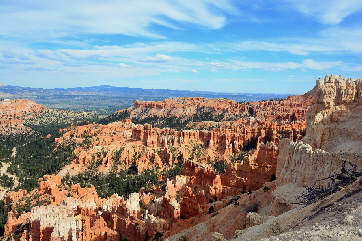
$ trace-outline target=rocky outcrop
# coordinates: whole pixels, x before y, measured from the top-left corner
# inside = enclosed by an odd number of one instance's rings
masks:
[[[6,198],[7,206],[12,208],[9,212],[9,218],[5,230],[5,236],[8,237],[16,231],[25,240],[117,240],[120,238],[119,233],[126,235],[129,239],[138,240],[140,236],[145,235],[137,232],[134,221],[140,220],[139,194],[135,193],[130,196],[128,200],[115,195],[106,200],[99,198],[94,188],[82,188],[78,185],[74,185],[70,187],[62,185],[58,176],[46,176],[44,180],[40,182],[39,188],[29,193],[21,191],[15,193],[9,192]],[[29,203],[32,207],[30,212],[20,213],[19,208],[24,201]],[[45,199],[49,200],[49,203],[39,202]]]
[[[41,105],[29,100],[23,99],[0,99],[0,134],[3,135],[25,134],[29,134],[33,130],[28,126],[43,126],[51,124],[56,125],[65,125],[70,124],[76,121],[83,120],[91,119],[97,117],[96,113],[91,112],[89,113],[80,113],[69,110],[50,109],[46,108]]]
[[[233,121],[240,119],[253,118],[263,121],[276,121],[281,122],[300,121],[304,121],[307,108],[315,101],[313,94],[308,93],[302,96],[291,96],[284,100],[274,100],[255,102],[243,102],[239,103],[228,99],[209,99],[197,97],[178,98],[155,102],[152,101],[148,102],[137,101],[128,109],[118,111],[114,116],[115,119],[126,116],[136,123],[150,123],[156,126],[160,126],[165,127],[169,126],[174,127],[182,126],[190,122],[213,121],[217,122],[230,120]]]
[[[329,108],[340,105],[345,104],[352,102],[360,102],[362,98],[361,94],[362,88],[361,90],[362,79],[358,79],[355,81],[351,78],[342,78],[341,76],[333,75],[327,75],[324,80],[320,79],[317,80],[317,103],[322,105],[327,108]]]
[[[185,97],[183,98],[168,99],[156,102],[151,101],[147,102],[137,101],[127,110],[122,110],[118,113],[128,112],[130,119],[137,119],[138,121],[147,120],[150,116],[154,119],[159,118],[177,118],[179,123],[188,122],[193,119],[201,120],[212,119],[216,119],[220,121],[231,119],[236,120],[236,119],[248,116],[248,105],[241,105],[234,101],[227,99],[210,99],[199,97]],[[161,119],[153,124],[159,123],[163,123]]]
[[[307,134],[301,141],[293,142],[283,140],[279,146],[280,150],[277,172],[279,186],[289,183],[294,183],[300,186],[306,185],[309,186],[313,185],[315,181],[327,177],[340,169],[343,162],[347,160],[355,164],[360,169],[362,165],[362,152],[361,148],[362,144],[362,109],[360,92],[361,78],[354,81],[351,79],[345,79],[339,76],[332,75],[325,77],[324,81],[318,78],[316,86],[316,95],[317,103],[309,108],[307,115]]]
[[[25,134],[30,132],[31,128],[24,126],[24,120],[31,117],[39,114],[46,110],[46,108],[38,104],[33,101],[21,99],[15,99],[13,100],[5,99],[0,101],[0,135],[19,134]]]
[[[304,186],[313,186],[318,180],[325,179],[323,183],[318,181],[317,186],[329,185],[327,177],[340,171],[343,164],[346,160],[357,167],[357,171],[361,172],[362,162],[361,101],[360,90],[361,80],[344,79],[339,76],[326,76],[325,81],[317,80],[317,86],[310,92],[315,94],[316,103],[309,108],[307,114],[307,135],[303,138],[296,138],[282,139],[279,143],[279,151],[277,157],[276,181],[269,184],[247,196],[243,195],[236,201],[246,209],[234,208],[234,213],[238,212],[238,219],[242,224],[230,218],[228,209],[233,209],[230,205],[218,211],[218,215],[170,237],[169,240],[177,240],[184,237],[194,240],[223,240],[230,239],[234,235],[238,236],[235,240],[264,240],[314,239],[332,239],[341,240],[348,239],[359,240],[361,225],[355,221],[360,215],[361,179],[344,188],[339,188],[337,192],[303,208],[297,204],[301,193],[305,190]],[[250,227],[245,230],[239,230],[232,234],[229,233],[229,228],[221,226],[220,220],[224,220],[228,217],[228,226],[239,224],[241,228]],[[253,167],[249,159],[249,168]],[[333,220],[329,214],[333,212]],[[273,188],[271,184],[277,185]],[[232,176],[229,172],[227,176]],[[244,172],[243,177],[247,176]]]

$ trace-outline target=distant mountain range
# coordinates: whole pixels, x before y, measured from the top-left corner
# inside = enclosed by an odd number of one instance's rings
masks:
[[[0,84],[0,98],[12,99],[16,98],[33,100],[49,108],[64,108],[85,111],[97,110],[98,111],[112,111],[128,107],[136,100],[149,101],[157,101],[170,98],[185,97],[202,97],[214,99],[215,98],[224,98],[231,99],[238,102],[245,101],[250,102],[278,98],[282,99],[287,97],[287,94],[255,93],[224,93],[201,91],[175,90],[167,89],[145,89],[139,88],[117,87],[106,85],[87,87],[65,88],[58,88],[50,89],[23,87]]]

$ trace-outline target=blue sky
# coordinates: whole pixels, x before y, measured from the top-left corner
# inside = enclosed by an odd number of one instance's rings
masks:
[[[316,79],[327,74],[335,74],[353,78],[362,78],[362,0],[279,0],[275,1],[259,0],[127,0],[78,1],[74,0],[0,0],[0,84],[47,88],[104,85],[147,88],[160,88],[247,93],[278,93],[301,94],[313,88]]]

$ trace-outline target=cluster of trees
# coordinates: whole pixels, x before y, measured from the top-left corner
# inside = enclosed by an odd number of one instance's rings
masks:
[[[26,120],[25,125],[35,130],[29,134],[7,135],[0,136],[0,160],[11,164],[6,171],[17,176],[20,184],[17,189],[31,190],[37,186],[38,179],[44,175],[57,173],[63,166],[71,162],[74,157],[73,151],[75,147],[75,143],[68,143],[57,146],[55,139],[61,136],[59,130],[68,126],[71,122],[76,125],[81,125],[90,123],[95,121],[96,115],[93,113],[87,114],[66,110],[50,110],[44,114]],[[4,175],[0,177],[0,185],[6,187],[11,188],[14,183],[11,177]],[[15,147],[16,155],[12,155]]]
[[[17,189],[31,190],[37,186],[38,179],[44,175],[57,173],[63,166],[69,163],[74,157],[73,151],[75,147],[75,143],[69,143],[57,146],[54,138],[59,137],[59,129],[63,127],[63,125],[55,125],[51,124],[46,126],[31,126],[35,131],[30,134],[18,135],[0,136],[0,160],[10,163],[7,172],[18,177],[19,185]],[[10,188],[13,187],[14,182],[11,177],[4,175],[0,177],[0,185]],[[13,155],[13,150],[16,150],[14,154]]]
[[[232,155],[231,158],[231,162],[235,163],[236,162],[241,162],[245,159],[244,158],[249,156],[250,155],[250,151],[246,151],[240,150],[239,152]]]
[[[220,175],[221,174],[225,173],[226,165],[224,160],[220,160],[222,161],[216,161],[212,163],[211,163],[216,172]]]
[[[160,181],[158,177],[161,175],[165,175],[170,178],[174,177],[181,174],[183,169],[183,165],[179,163],[171,167],[167,170],[162,171],[158,169],[147,169],[138,174],[137,166],[132,164],[128,170],[122,170],[118,172],[113,171],[107,174],[100,173],[96,171],[92,170],[70,177],[69,175],[65,176],[61,181],[66,185],[79,184],[83,187],[89,187],[92,185],[96,188],[98,195],[103,198],[109,197],[116,193],[127,198],[131,193],[138,192],[142,187],[147,191],[152,191],[154,186],[162,187],[165,185],[165,181]]]
[[[10,178],[7,174],[2,174],[0,177],[0,186],[7,188],[12,188],[14,185],[14,180],[11,176]]]
[[[41,124],[36,124],[36,121],[28,121],[27,126],[31,127],[34,131],[28,134],[6,135],[0,135],[0,163],[5,162],[10,163],[7,172],[16,176],[20,184],[14,190],[23,189],[30,191],[34,189],[38,184],[38,179],[45,175],[57,173],[63,166],[71,162],[74,157],[74,153],[75,143],[69,143],[57,146],[55,139],[60,136],[59,130],[65,127],[69,124],[61,121],[57,123],[49,123],[45,125]],[[45,205],[49,202],[44,200],[33,202],[34,198],[31,197],[24,200],[23,204],[16,207],[18,214],[29,211],[32,206]],[[2,236],[4,231],[4,226],[7,221],[7,213],[6,206],[3,200],[0,200],[0,236]],[[7,188],[14,189],[14,179],[6,174],[0,175],[0,185]],[[84,124],[88,121],[86,119],[78,120],[77,124]]]
[[[191,122],[212,121],[218,122],[223,121],[229,121],[236,120],[240,118],[244,117],[244,114],[236,114],[227,118],[224,113],[216,114],[213,108],[206,107],[202,107],[196,111],[196,113],[188,118],[184,119],[177,117],[173,116],[167,117],[151,116],[147,116],[147,112],[145,111],[135,117],[131,118],[131,121],[136,124],[144,124],[148,123],[155,127],[162,128],[171,128],[179,130],[187,129],[186,125]],[[112,122],[119,121],[125,119],[130,119],[130,111],[121,111],[123,112],[113,114],[109,116],[98,121],[99,124],[108,124]]]
[[[19,216],[24,213],[29,212],[30,212],[32,207],[39,206],[46,206],[50,204],[50,200],[48,199],[41,199],[40,196],[42,195],[38,194],[36,194],[29,196],[25,196],[16,203],[16,211],[18,216]]]
[[[38,128],[44,126],[48,126],[52,125],[56,127],[59,126],[65,126],[69,125],[73,123],[81,123],[94,122],[99,120],[97,112],[76,112],[71,110],[65,109],[49,109],[44,111],[43,111],[41,115],[36,115],[26,119],[24,121],[27,126]]]
[[[75,144],[73,143],[56,146],[56,144],[53,136],[46,138],[40,135],[30,136],[29,139],[16,147],[16,157],[9,157],[10,165],[7,171],[11,174],[16,175],[19,179],[20,186],[16,187],[27,190],[31,190],[37,186],[38,179],[44,175],[57,173],[65,165],[71,162],[74,157],[73,151],[74,151]]]
[[[5,203],[4,200],[0,200],[0,236],[3,236],[4,232],[4,228],[7,221],[7,216],[8,216]]]
[[[98,121],[99,124],[103,124],[104,125],[114,122],[119,121],[125,119],[129,119],[130,117],[130,112],[128,111],[122,111],[124,112],[115,113],[108,116]]]

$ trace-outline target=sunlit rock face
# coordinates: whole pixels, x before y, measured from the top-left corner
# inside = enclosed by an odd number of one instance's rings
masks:
[[[318,78],[315,90],[317,103],[310,107],[307,113],[307,132],[305,137],[299,142],[291,142],[287,140],[283,140],[279,146],[280,153],[278,159],[278,164],[277,173],[279,185],[294,182],[300,186],[305,185],[313,185],[315,181],[326,177],[339,169],[345,160],[351,161],[361,169],[362,153],[362,130],[361,79],[354,80],[335,75],[327,75],[324,80]]]

